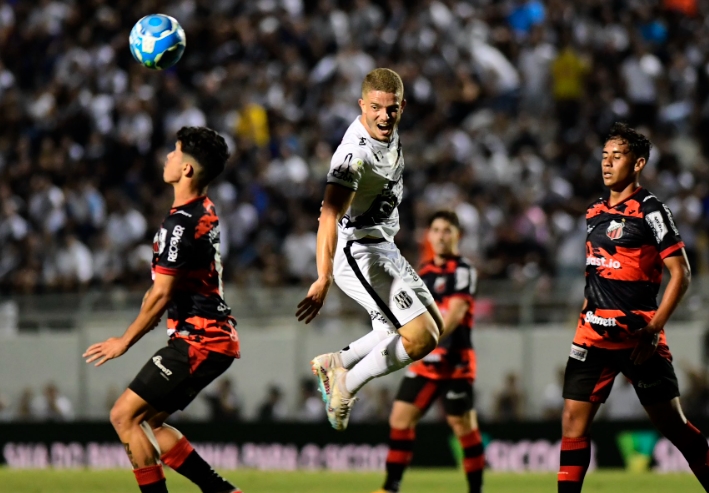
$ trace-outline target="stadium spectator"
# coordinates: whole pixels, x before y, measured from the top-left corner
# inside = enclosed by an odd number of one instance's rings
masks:
[[[512,372],[506,375],[503,387],[495,396],[494,413],[493,418],[497,421],[504,422],[519,421],[523,418],[524,406],[524,395],[519,386],[518,375]]]
[[[174,13],[185,27],[191,48],[173,70],[152,72],[135,63],[125,45],[128,32],[141,7],[131,0],[116,0],[99,8],[79,2],[0,2],[0,126],[7,130],[0,138],[0,292],[36,293],[80,288],[86,281],[58,282],[49,272],[63,239],[73,235],[93,253],[92,285],[144,283],[143,258],[154,234],[165,206],[160,179],[166,137],[182,124],[207,124],[225,135],[234,157],[221,179],[232,190],[219,205],[224,229],[224,281],[270,286],[309,281],[284,263],[286,240],[297,238],[300,222],[314,221],[320,205],[323,172],[355,109],[355,82],[373,66],[389,66],[403,75],[408,104],[399,129],[406,149],[407,190],[400,210],[404,227],[397,240],[403,252],[415,252],[427,216],[438,207],[456,208],[464,228],[462,253],[482,262],[481,277],[513,278],[523,281],[574,270],[582,211],[602,190],[595,170],[597,142],[619,118],[642,123],[656,146],[646,172],[647,185],[675,211],[692,266],[702,268],[701,243],[706,241],[709,143],[703,137],[709,128],[708,26],[701,21],[702,2],[663,2],[664,8],[649,8],[640,1],[612,5],[544,1],[486,2],[389,2],[372,0],[313,2],[207,2],[194,9],[189,2],[157,0],[153,9]],[[215,200],[221,185],[215,184],[210,192]]]
[[[37,395],[30,401],[30,407],[31,417],[36,420],[43,421],[70,421],[74,419],[74,413],[71,401],[65,396],[59,393],[57,386],[53,383],[48,383],[44,388],[42,394]]]
[[[613,390],[605,403],[603,416],[609,420],[628,420],[647,419],[647,414],[638,399],[634,388],[630,381],[621,375],[616,378]]]
[[[283,395],[281,389],[275,385],[271,385],[268,389],[265,401],[258,406],[257,419],[260,421],[282,421],[288,418],[288,410],[283,400]]]
[[[547,384],[543,392],[542,417],[549,420],[558,420],[561,416],[564,402],[563,401],[562,392],[565,367],[560,367],[556,369],[555,376],[555,380]]]
[[[297,413],[297,420],[305,422],[316,422],[325,421],[326,417],[324,408],[322,402],[322,398],[316,387],[316,383],[313,379],[308,377],[301,380],[300,389],[301,392],[299,409]]]
[[[216,388],[203,394],[209,408],[209,419],[212,421],[239,421],[242,419],[243,403],[243,398],[236,392],[232,379],[228,377],[224,377],[216,384]]]

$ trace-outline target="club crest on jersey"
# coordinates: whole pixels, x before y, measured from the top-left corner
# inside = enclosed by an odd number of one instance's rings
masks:
[[[434,283],[433,290],[438,293],[442,293],[445,291],[446,285],[446,277],[437,277]]]
[[[407,309],[411,307],[413,303],[411,296],[406,292],[402,290],[397,294],[393,297],[399,309],[403,310]]]
[[[606,232],[606,234],[610,239],[615,240],[620,239],[623,235],[624,228],[625,222],[617,222],[614,220],[612,220]]]

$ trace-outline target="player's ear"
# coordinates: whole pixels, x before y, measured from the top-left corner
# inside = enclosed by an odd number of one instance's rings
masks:
[[[400,114],[405,109],[407,102],[406,98],[405,100],[404,98],[401,103],[400,110]]]
[[[644,158],[638,158],[636,161],[634,168],[635,173],[636,172],[640,172],[645,167],[646,163],[646,159]]]
[[[189,161],[184,161],[183,164],[183,175],[189,178],[193,178],[196,172],[194,164]]]

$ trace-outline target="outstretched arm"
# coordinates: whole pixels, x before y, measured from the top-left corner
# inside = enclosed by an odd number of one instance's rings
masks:
[[[98,360],[94,366],[100,366],[109,360],[119,357],[148,332],[157,326],[171,298],[179,277],[157,273],[153,284],[144,297],[140,312],[135,320],[121,337],[109,339],[103,342],[94,344],[88,348],[83,355],[88,363]]]
[[[318,278],[311,286],[306,297],[299,303],[296,314],[299,321],[311,322],[319,312],[324,303],[325,298],[333,280],[333,262],[337,241],[337,225],[349,207],[355,195],[355,191],[340,185],[331,183],[326,186],[324,199],[319,220],[317,239],[316,258]]]

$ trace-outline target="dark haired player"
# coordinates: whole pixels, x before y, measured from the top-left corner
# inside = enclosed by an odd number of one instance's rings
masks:
[[[401,383],[389,420],[391,428],[388,454],[386,464],[387,475],[383,488],[376,493],[398,493],[403,474],[412,460],[416,424],[439,396],[442,400],[448,423],[463,446],[464,454],[463,463],[471,493],[481,493],[484,462],[483,448],[474,408],[473,389],[476,367],[471,335],[477,275],[475,268],[464,258],[458,255],[460,227],[457,215],[450,211],[439,211],[434,213],[429,222],[428,236],[434,255],[433,259],[421,267],[419,274],[432,294],[444,320],[444,330],[437,348],[422,359],[409,366]]]
[[[236,323],[223,299],[221,273],[219,221],[213,203],[206,197],[207,185],[223,171],[229,153],[224,139],[213,130],[201,127],[184,127],[178,131],[175,149],[167,155],[163,173],[163,180],[174,187],[174,203],[155,238],[152,266],[153,285],[146,293],[139,314],[123,335],[89,347],[83,356],[98,366],[120,356],[158,324],[164,311],[168,312],[168,345],[156,352],[112,407],[110,419],[124,446],[142,493],[167,493],[167,489],[161,461],[192,481],[205,493],[235,493],[241,491],[213,471],[178,430],[164,423],[172,413],[187,406],[203,388],[228,369],[234,359],[240,357]]]
[[[603,181],[610,193],[592,204],[587,210],[586,275],[585,300],[566,368],[563,395],[565,401],[562,422],[562,439],[558,480],[558,493],[577,493],[581,491],[585,474],[590,462],[590,425],[600,405],[607,399],[616,376],[621,372],[632,382],[639,399],[654,424],[682,453],[705,490],[709,491],[708,445],[706,439],[684,416],[680,405],[678,385],[664,331],[665,325],[686,291],[690,281],[690,271],[683,244],[669,209],[653,195],[639,185],[640,174],[647,162],[651,145],[646,137],[624,124],[615,123],[605,142],[601,166]],[[671,277],[658,307],[657,300],[664,265]]]

